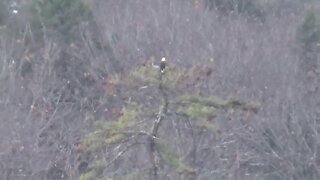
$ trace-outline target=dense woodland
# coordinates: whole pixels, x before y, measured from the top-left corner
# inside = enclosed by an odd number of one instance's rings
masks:
[[[320,180],[320,2],[309,0],[90,0],[0,0],[0,179],[7,180]],[[158,67],[162,57],[167,58],[167,66],[162,74]]]

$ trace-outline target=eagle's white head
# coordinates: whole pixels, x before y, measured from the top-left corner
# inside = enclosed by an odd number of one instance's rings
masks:
[[[166,61],[165,57],[162,57],[161,62],[165,62]]]

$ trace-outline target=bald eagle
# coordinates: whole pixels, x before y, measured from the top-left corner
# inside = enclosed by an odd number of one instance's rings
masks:
[[[163,73],[164,73],[164,71],[166,67],[166,60],[164,56],[161,60],[160,65],[160,72]]]

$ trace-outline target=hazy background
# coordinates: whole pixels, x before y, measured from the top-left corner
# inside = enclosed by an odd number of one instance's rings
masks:
[[[242,180],[320,180],[320,70],[318,57],[320,44],[319,3],[315,1],[285,0],[148,0],[131,1],[121,0],[11,0],[0,0],[0,179],[10,180],[65,179],[152,179],[148,171],[152,165],[158,168],[157,179]],[[145,126],[138,128],[149,132],[161,104],[161,95],[170,100],[181,94],[198,95],[204,97],[216,96],[224,99],[235,97],[260,104],[258,113],[229,109],[219,110],[212,123],[216,127],[213,131],[195,127],[192,120],[191,126],[175,113],[175,105],[169,103],[165,122],[157,135],[167,142],[177,158],[177,162],[170,162],[175,156],[164,157],[160,145],[157,150],[157,162],[152,163],[147,155],[150,150],[145,136],[134,142],[142,146],[131,150],[133,140],[105,141],[94,136],[90,143],[100,147],[92,149],[79,148],[89,134],[97,131],[96,122],[111,121],[120,122],[130,103],[134,102],[133,110],[129,113],[136,123],[147,122]],[[163,55],[179,75],[191,71],[186,80],[182,80],[163,95],[156,86],[131,79],[131,71],[146,78],[140,68],[149,66],[151,61],[157,64]],[[104,128],[108,135],[119,132]],[[142,108],[142,112],[136,115],[136,107]]]

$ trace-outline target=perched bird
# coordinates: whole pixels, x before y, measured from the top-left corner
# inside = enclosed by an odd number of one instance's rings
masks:
[[[164,56],[161,60],[160,65],[160,72],[163,73],[164,73],[164,71],[166,67],[166,60]]]

